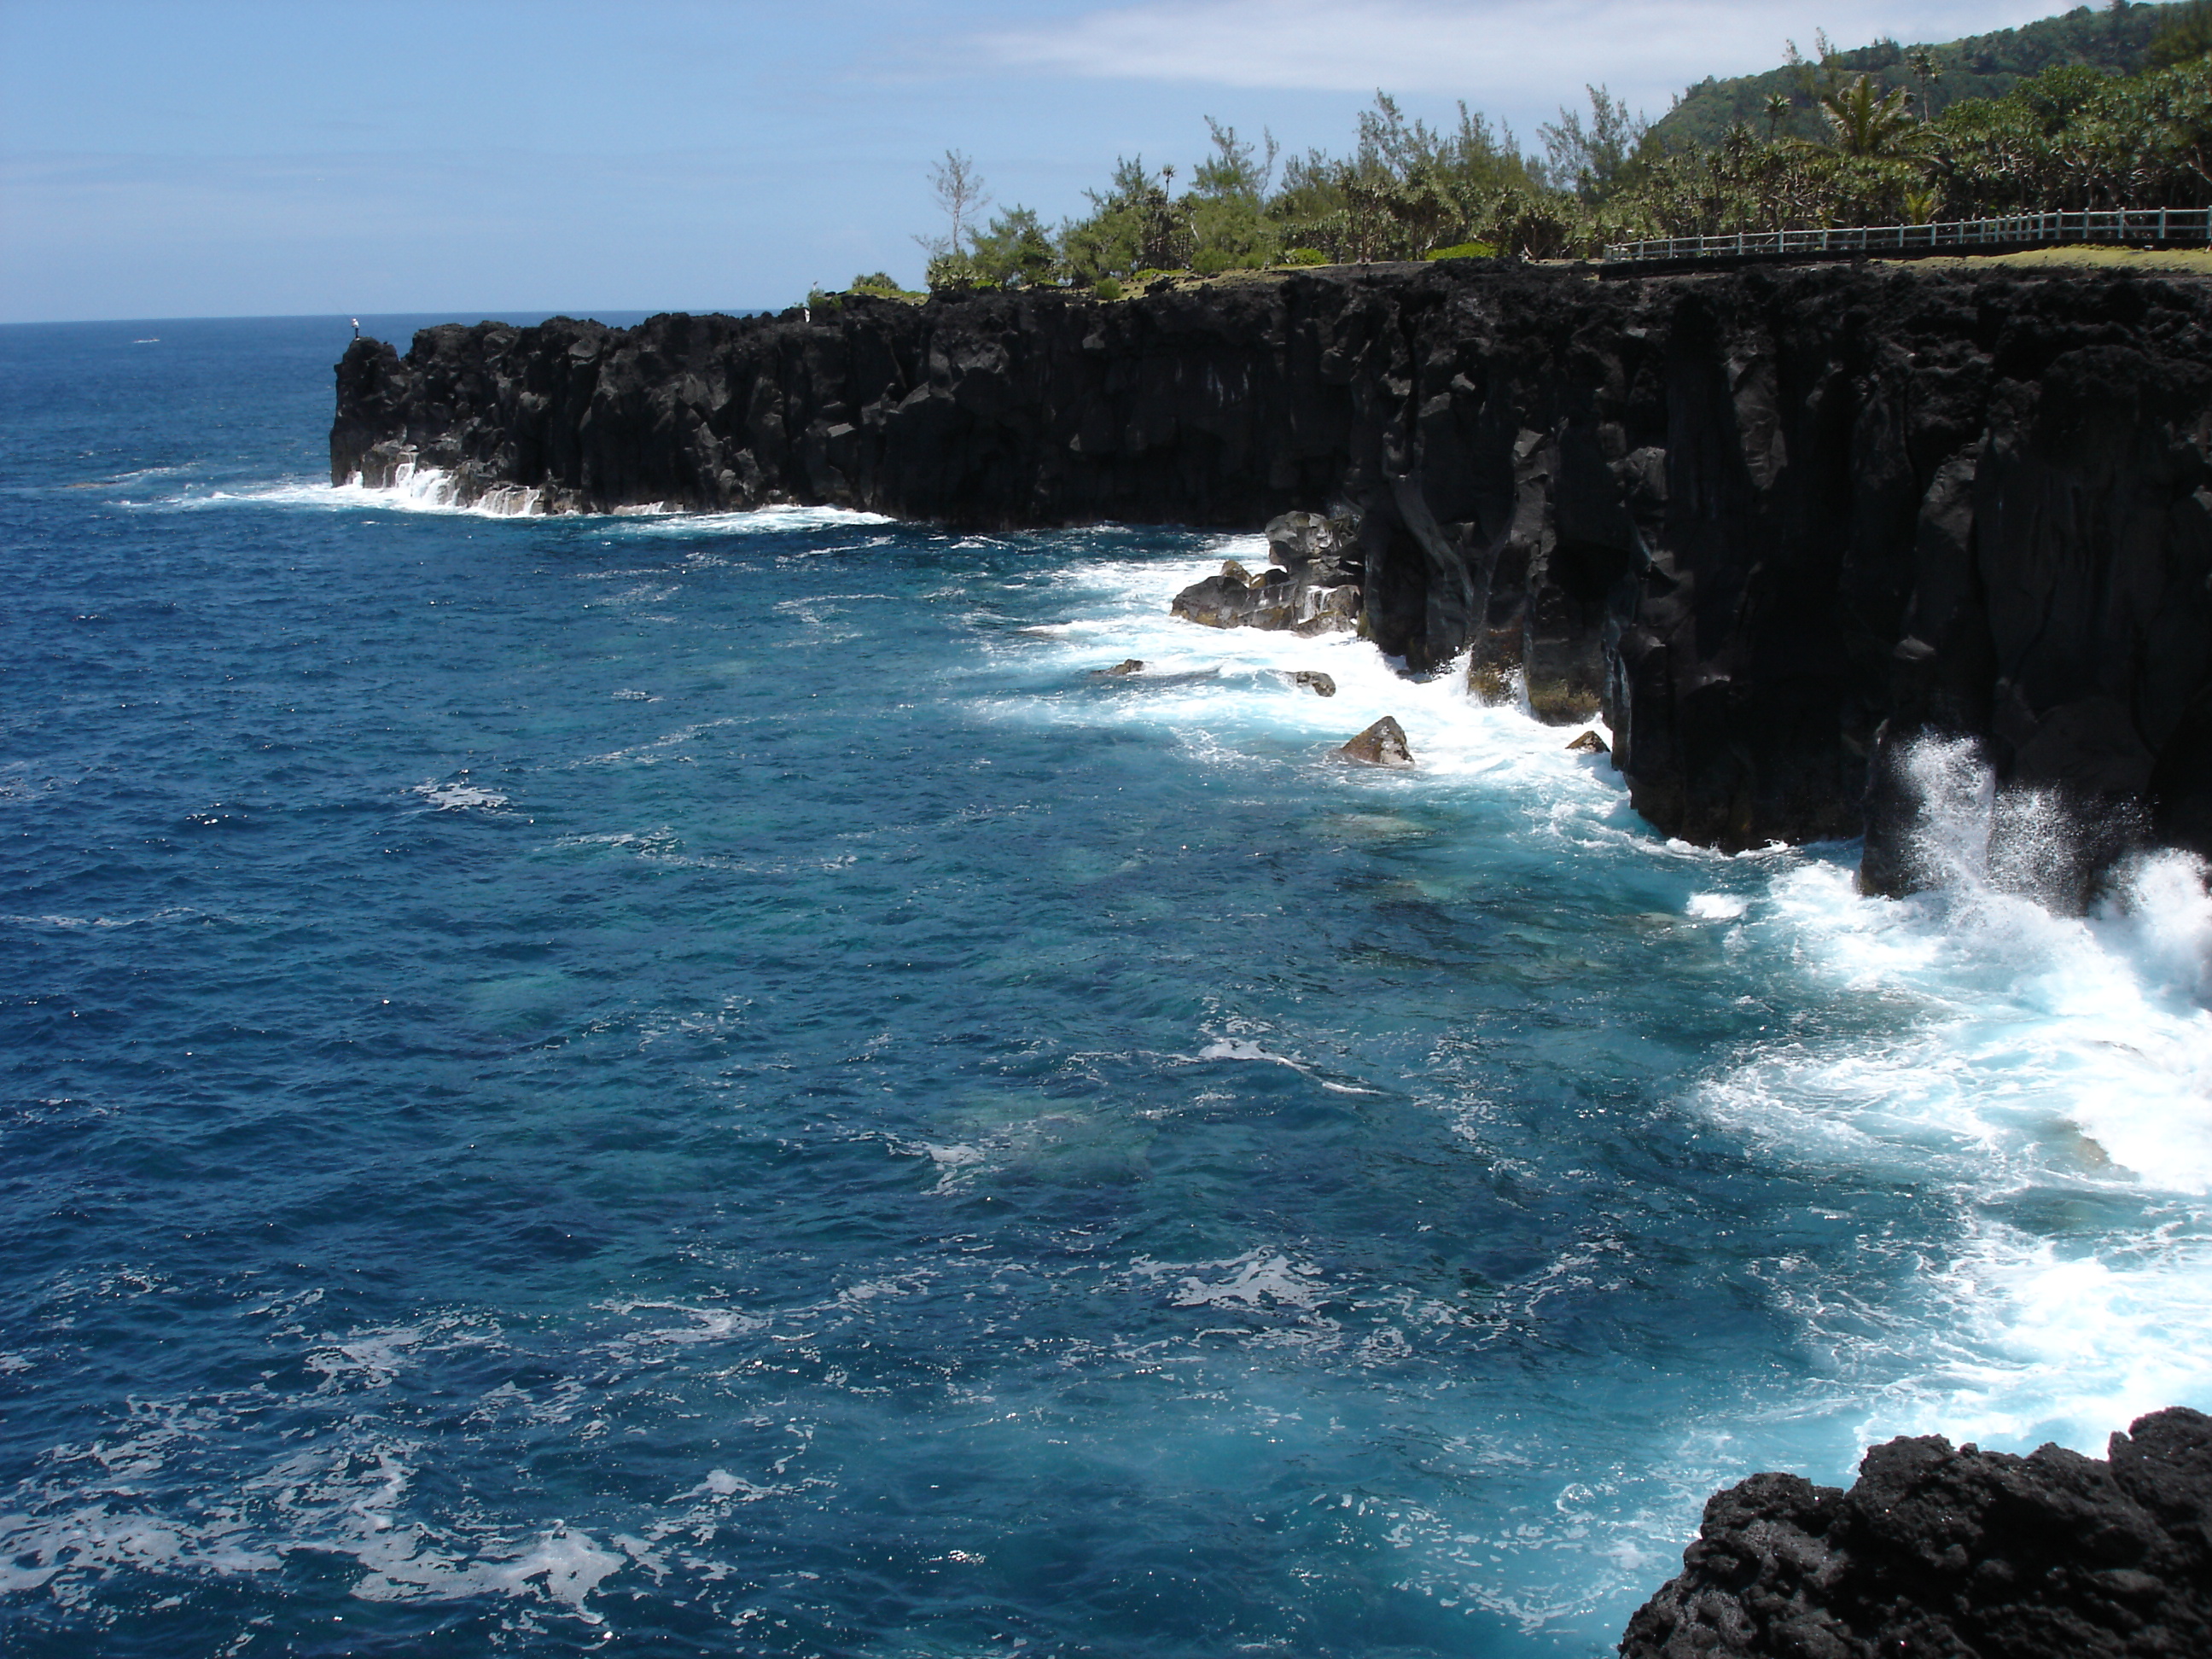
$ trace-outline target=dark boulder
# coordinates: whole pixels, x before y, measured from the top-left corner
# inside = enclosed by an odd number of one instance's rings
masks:
[[[2212,1654],[2212,1418],[2178,1407],[2137,1419],[2128,1434],[2113,1434],[2106,1462],[2047,1445],[2026,1457],[1953,1447],[1942,1437],[1898,1438],[1869,1451],[1850,1490],[1815,1486],[1794,1474],[1763,1474],[1713,1496],[1678,1576],[1633,1616],[1620,1650],[1626,1659],[1873,1659],[1896,1654],[1962,1659],[2173,1659]]]
[[[1256,576],[1235,560],[1224,562],[1221,573],[1184,589],[1172,603],[1172,614],[1212,627],[1249,626],[1273,631],[1292,630],[1304,636],[1355,629],[1359,611],[1358,566],[1352,539],[1357,533],[1357,520],[1296,513],[1278,517],[1267,527],[1271,565]]]
[[[1226,561],[1221,572],[1182,590],[1171,603],[1173,615],[1208,627],[1224,628],[1259,624],[1255,622],[1266,598],[1263,582],[1250,576],[1239,563]]]
[[[1289,676],[1290,683],[1294,686],[1309,689],[1322,697],[1334,697],[1338,688],[1333,676],[1320,671],[1302,670],[1292,672]]]
[[[1410,769],[1415,764],[1404,730],[1394,718],[1385,715],[1334,751],[1340,757],[1358,764],[1396,769]]]

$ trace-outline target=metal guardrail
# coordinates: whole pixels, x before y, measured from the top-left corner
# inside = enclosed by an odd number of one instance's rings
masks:
[[[1647,240],[1607,246],[1607,261],[1621,262],[1933,251],[2047,243],[2152,244],[2203,246],[2212,244],[2212,209],[2162,210],[2051,212],[1936,223],[1751,233],[1703,237]]]

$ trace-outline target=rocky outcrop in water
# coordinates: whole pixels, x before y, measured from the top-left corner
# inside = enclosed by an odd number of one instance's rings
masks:
[[[1405,731],[1394,717],[1385,715],[1338,747],[1334,752],[1344,760],[1356,764],[1400,769],[1413,768],[1415,763]]]
[[[1850,1490],[1815,1486],[1795,1474],[1763,1474],[1712,1497],[1681,1572],[1634,1615],[1620,1649],[1625,1659],[1875,1659],[1875,1656],[1942,1656],[1943,1659],[2176,1659],[2212,1653],[2212,1418],[2177,1407],[2137,1419],[2128,1433],[2114,1433],[2105,1462],[2048,1445],[2025,1458],[1953,1446],[1941,1437],[1898,1438],[1869,1451]]]
[[[2139,807],[2148,835],[2212,852],[2212,287],[2189,277],[1835,267],[1631,281],[1467,262],[1223,283],[1107,305],[1063,293],[991,295],[919,307],[857,299],[812,319],[662,316],[627,331],[574,321],[425,330],[406,355],[364,339],[340,363],[332,476],[386,483],[412,466],[443,469],[463,499],[493,493],[533,510],[814,501],[997,529],[1121,520],[1255,529],[1291,513],[1320,528],[1234,593],[1217,577],[1208,618],[1307,625],[1318,592],[1417,675],[1461,663],[1480,696],[1523,694],[1540,718],[1569,724],[1605,715],[1636,808],[1666,832],[1725,848],[1860,833],[1875,781],[1868,883],[1879,891],[1913,885],[1908,801],[1875,762],[1929,732],[1974,738],[2002,787],[2059,797],[2086,823]]]

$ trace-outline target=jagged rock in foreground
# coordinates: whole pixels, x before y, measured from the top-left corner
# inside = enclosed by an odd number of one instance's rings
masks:
[[[827,503],[996,529],[1118,520],[1255,529],[1292,512],[1358,526],[1330,555],[1364,633],[1419,674],[1466,658],[1472,684],[1564,725],[1607,719],[1635,808],[1665,833],[1728,849],[1861,833],[1871,757],[1928,732],[1978,738],[2001,787],[2063,795],[2087,823],[2139,805],[2154,838],[2212,853],[2212,283],[2180,275],[1841,266],[1627,280],[1469,261],[1226,283],[1109,304],[1060,292],[984,295],[921,306],[856,300],[812,319],[660,316],[627,331],[574,321],[424,330],[407,354],[362,339],[339,364],[332,476],[389,483],[410,465],[444,470],[457,493],[552,509]],[[1217,608],[1299,623],[1278,566]],[[1910,861],[1891,860],[1871,886],[1911,886]]]
[[[1869,1449],[1850,1490],[1815,1486],[1795,1474],[1764,1474],[1713,1496],[1682,1571],[1633,1616],[1620,1650],[1628,1659],[1870,1659],[1924,1655],[1929,1659],[2199,1659],[2212,1653],[2212,1418],[2179,1407],[2136,1419],[2129,1433],[2112,1435],[2107,1462],[2047,1445],[2026,1458],[1953,1446],[1942,1437],[1901,1437]]]

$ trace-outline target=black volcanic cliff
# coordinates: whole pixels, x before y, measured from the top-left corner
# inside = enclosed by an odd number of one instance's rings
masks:
[[[812,319],[662,316],[627,331],[574,321],[425,330],[406,355],[364,339],[339,364],[332,477],[386,483],[405,461],[447,470],[465,497],[518,487],[542,510],[821,502],[1000,529],[1112,520],[1256,528],[1287,509],[1358,514],[1364,629],[1417,672],[1467,656],[1481,676],[1516,669],[1539,714],[1565,722],[1605,710],[1636,807],[1667,832],[1724,848],[1860,833],[1873,800],[1866,878],[1886,891],[1911,884],[1892,755],[1922,730],[1974,736],[2006,787],[2055,793],[2099,818],[2212,853],[2212,285],[2191,278],[1838,267],[1625,281],[1471,263],[1188,288],[1110,305],[1052,292],[929,303],[854,301]]]

